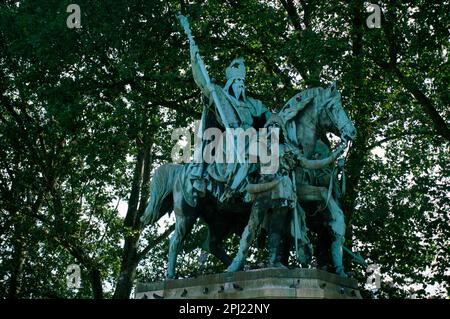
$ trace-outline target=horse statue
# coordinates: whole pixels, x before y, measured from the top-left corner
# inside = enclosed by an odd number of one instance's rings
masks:
[[[320,140],[328,140],[323,132],[329,130],[335,135],[339,137],[343,143],[347,143],[355,138],[356,134],[356,129],[344,110],[341,103],[341,95],[334,82],[328,89],[317,88],[309,89],[301,93],[301,98],[308,98],[308,96],[321,96],[317,99],[322,99],[326,101],[325,107],[321,110],[316,107],[305,108],[304,115],[299,117],[297,121],[290,121],[290,123],[296,122],[295,127],[297,132],[296,136],[307,158],[312,158]],[[308,178],[307,174],[315,176],[321,170],[308,170],[297,168],[295,171],[297,191],[297,196],[302,205],[307,202],[321,202],[330,214],[328,226],[331,228],[331,257],[335,272],[341,276],[346,277],[342,261],[343,255],[343,246],[345,235],[345,225],[344,214],[332,192],[334,184],[337,189],[335,182],[335,169],[321,179],[316,179],[315,184],[313,178]],[[317,112],[319,113],[320,122],[322,126],[314,125],[314,118],[311,114]],[[324,241],[326,236],[322,236],[321,240]]]
[[[184,240],[198,219],[202,218],[209,229],[209,240],[208,245],[209,251],[227,265],[231,265],[231,259],[222,246],[224,238],[232,233],[241,234],[248,223],[252,205],[239,198],[221,203],[211,192],[207,191],[205,197],[199,197],[196,207],[191,206],[184,195],[187,191],[184,181],[188,175],[189,164],[164,164],[156,170],[151,183],[151,192],[148,205],[141,219],[142,226],[155,223],[166,214],[174,210],[176,221],[175,230],[170,239],[167,278],[174,278],[178,253],[182,246]],[[287,102],[281,113],[288,123],[287,130],[296,145],[301,147],[306,160],[312,156],[315,144],[319,137],[328,132],[338,135],[345,141],[352,139],[356,134],[356,130],[340,104],[340,94],[334,85],[327,89],[317,88],[308,89],[299,93]],[[297,187],[297,198],[303,200],[303,184],[299,183],[301,187]],[[301,174],[301,168],[295,169],[295,175]],[[242,262],[235,269],[241,266]]]
[[[299,93],[289,100],[280,112],[280,115],[283,119],[290,142],[303,151],[303,156],[308,159],[312,159],[317,144],[321,138],[326,138],[325,133],[330,132],[340,137],[342,142],[346,144],[356,136],[356,129],[342,107],[341,96],[334,83],[328,88],[310,88]],[[302,207],[305,202],[322,202],[331,214],[330,224],[333,234],[331,245],[331,254],[336,273],[342,276],[346,276],[342,262],[342,249],[345,232],[344,214],[335,199],[330,193],[330,187],[324,187],[323,182],[318,185],[312,185],[312,179],[307,179],[307,175],[313,174],[323,167],[318,167],[322,162],[316,162],[320,164],[315,167],[307,167],[304,162],[293,169],[293,182],[295,186],[297,198],[300,205],[296,205],[295,209],[301,213],[294,212],[294,218],[303,220],[303,230],[298,235],[303,236],[301,245],[304,250],[308,244],[308,240],[305,236],[306,227],[305,222],[306,217]],[[250,246],[256,235],[256,231],[263,221],[264,211],[253,208],[249,221],[242,235],[239,250],[231,265],[226,270],[232,272],[241,269],[245,261],[245,257]],[[305,251],[300,253],[296,237],[296,246],[297,256],[301,255],[300,261],[305,264]],[[329,177],[321,180],[328,181],[332,185],[333,179]],[[295,226],[294,230],[299,232]]]
[[[223,247],[223,240],[228,236],[232,234],[240,234],[247,223],[251,208],[251,205],[242,201],[227,202],[223,203],[213,196],[211,192],[207,191],[205,197],[200,197],[195,207],[191,206],[185,198],[183,187],[183,180],[187,174],[188,164],[164,164],[156,169],[150,185],[151,191],[148,204],[144,213],[141,218],[142,225],[154,224],[166,214],[175,213],[175,230],[170,239],[168,261],[168,265],[166,277],[170,279],[175,278],[175,271],[177,260],[177,256],[187,235],[190,233],[196,221],[201,218],[208,227],[208,237],[204,247],[212,254],[226,265],[230,264],[232,259],[228,255]]]

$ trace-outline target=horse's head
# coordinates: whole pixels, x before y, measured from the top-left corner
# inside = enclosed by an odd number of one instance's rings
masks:
[[[334,83],[333,85],[326,89],[319,87],[306,89],[292,97],[284,106],[280,112],[280,115],[286,124],[289,138],[294,144],[300,144],[303,150],[307,156],[312,155],[318,138],[324,133],[330,132],[341,138],[344,144],[356,137],[356,129],[344,110],[341,103],[341,96]]]
[[[341,103],[341,95],[334,82],[330,87],[324,90],[324,95],[323,104],[319,108],[319,120],[318,124],[326,131],[328,131],[338,136],[345,142],[347,142],[354,139],[356,135],[356,129],[352,122],[347,115]]]

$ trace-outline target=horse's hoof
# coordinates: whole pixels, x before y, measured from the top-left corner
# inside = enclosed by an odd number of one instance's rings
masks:
[[[276,262],[274,263],[270,263],[268,266],[268,268],[275,268],[284,269],[288,269],[288,267],[287,267],[280,262]]]
[[[176,279],[176,276],[171,274],[167,274],[166,277],[166,279],[171,280]]]
[[[240,266],[236,265],[233,262],[226,270],[226,272],[230,273],[232,272],[236,272],[240,270]]]
[[[352,271],[348,271],[350,272],[346,272],[346,274],[349,278],[353,278],[355,275],[356,274]]]
[[[336,270],[336,274],[341,277],[343,278],[347,278],[350,276],[342,270],[338,270],[337,272]]]

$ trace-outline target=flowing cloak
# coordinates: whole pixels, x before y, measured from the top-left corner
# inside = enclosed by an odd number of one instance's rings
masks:
[[[222,201],[225,201],[224,192],[227,188],[231,190],[240,197],[244,199],[247,182],[247,175],[257,169],[255,165],[248,162],[248,150],[250,141],[248,137],[244,139],[244,147],[238,147],[238,136],[234,135],[232,144],[227,144],[226,133],[226,129],[239,129],[246,130],[254,126],[256,121],[262,121],[263,124],[270,115],[270,112],[261,101],[250,97],[246,97],[242,100],[237,100],[221,87],[217,85],[213,85],[219,99],[222,112],[219,112],[216,105],[210,101],[205,107],[200,126],[198,130],[198,138],[202,138],[205,131],[209,128],[218,128],[222,133],[221,147],[217,147],[214,151],[220,151],[222,154],[215,152],[215,161],[206,165],[206,173],[202,162],[203,158],[197,157],[197,163],[189,163],[190,167],[186,169],[187,175],[185,178],[185,189],[192,189],[192,185],[188,185],[193,182],[193,180],[202,176],[206,179],[207,185],[207,190],[213,194],[213,196]],[[210,144],[208,150],[211,151],[214,147],[211,146],[212,141],[204,140],[205,145],[201,148],[201,154],[206,154],[205,146]],[[193,195],[189,196],[193,198],[186,198],[188,203],[193,206],[197,205]],[[230,154],[233,154],[233,161],[228,161]],[[240,162],[237,160],[239,156],[246,160]],[[228,118],[222,119],[220,115],[222,113]],[[256,128],[255,132],[257,136]]]
[[[244,196],[247,183],[246,179],[248,175],[255,167],[247,161],[242,164],[235,160],[231,162],[225,160],[231,151],[237,159],[238,144],[235,138],[233,145],[227,148],[225,134],[221,134],[223,147],[219,150],[221,154],[215,153],[214,157],[222,159],[222,163],[213,162],[206,164],[203,157],[205,147],[214,141],[203,140],[205,130],[209,128],[218,128],[224,133],[226,129],[235,128],[241,128],[245,130],[252,127],[262,124],[269,118],[271,113],[259,100],[243,95],[243,99],[238,100],[226,90],[218,85],[208,83],[202,71],[196,54],[191,55],[191,64],[194,80],[197,85],[202,91],[205,101],[201,122],[197,134],[202,141],[201,145],[194,153],[194,163],[189,163],[182,182],[185,189],[193,190],[192,183],[197,179],[206,179],[207,190],[220,200],[225,202],[224,192],[227,188],[236,194]],[[190,206],[196,206],[196,198],[193,192],[186,192],[185,197]],[[245,147],[239,149],[241,158],[247,156],[249,143],[246,138]],[[213,89],[216,93],[219,106],[214,103],[211,94]]]

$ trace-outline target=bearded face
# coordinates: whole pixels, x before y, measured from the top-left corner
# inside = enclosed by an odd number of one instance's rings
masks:
[[[245,88],[244,80],[240,78],[238,78],[234,80],[232,84],[232,90],[235,97],[236,99],[244,98]]]

